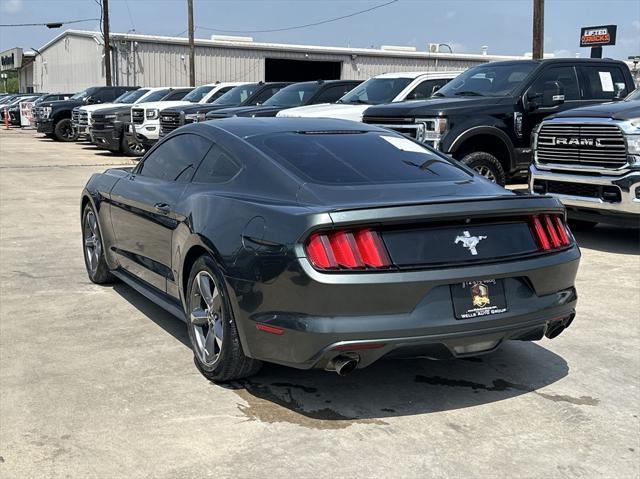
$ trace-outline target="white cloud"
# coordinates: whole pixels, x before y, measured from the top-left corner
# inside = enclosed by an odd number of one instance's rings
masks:
[[[451,11],[447,11],[445,15],[446,19],[453,19],[457,14],[457,12],[452,10]]]
[[[7,13],[13,13],[17,12],[21,10],[23,6],[23,0],[0,0],[0,10]]]
[[[559,50],[554,50],[552,53],[554,58],[575,58],[575,52],[570,51],[566,49],[557,49]]]
[[[632,20],[632,25],[635,29],[640,30],[640,20],[634,20],[633,22]]]

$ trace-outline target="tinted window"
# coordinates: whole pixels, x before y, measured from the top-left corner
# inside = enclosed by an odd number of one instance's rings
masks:
[[[434,87],[441,87],[450,81],[447,79],[434,79],[432,80],[426,80],[421,83],[416,87],[407,95],[406,100],[413,100],[430,98],[434,92]]]
[[[214,88],[214,86],[205,85],[196,88],[183,97],[183,101],[189,101],[195,103],[199,102],[200,100]]]
[[[96,92],[93,96],[94,100],[102,102],[108,102],[113,101],[116,97],[116,92],[111,88],[106,88]]]
[[[251,105],[255,105],[262,104],[278,92],[282,87],[274,87],[270,88],[266,88],[257,95],[256,97],[251,100]]]
[[[144,99],[145,102],[153,102],[158,101],[164,98],[169,93],[169,89],[161,89],[163,90],[158,90],[151,93],[146,97]]]
[[[263,104],[267,106],[281,106],[292,107],[302,105],[308,101],[316,92],[320,88],[321,84],[314,82],[312,83],[301,83],[288,86],[282,89],[277,93],[266,101]]]
[[[169,181],[188,182],[191,178],[195,170],[203,157],[211,145],[211,142],[200,136],[191,134],[183,134],[167,139],[146,157],[137,173],[141,175]]]
[[[576,73],[573,66],[559,66],[549,68],[543,72],[541,76],[537,79],[536,79],[529,92],[529,97],[542,96],[544,89],[544,84],[547,82],[558,82],[564,91],[565,101],[576,100],[580,100],[580,93]]]
[[[238,86],[229,90],[223,94],[213,101],[208,101],[217,105],[228,105],[235,106],[239,105],[243,102],[257,90],[258,86],[257,84],[249,84]]]
[[[314,101],[316,103],[334,103],[348,92],[351,90],[351,85],[337,85],[335,86],[330,86],[323,90]]]
[[[207,101],[207,103],[210,103],[221,97],[224,94],[232,89],[234,87],[227,86],[229,87],[224,87],[219,89],[213,94],[211,96]]]
[[[192,181],[202,183],[221,183],[229,180],[235,176],[241,169],[237,163],[229,157],[229,155],[216,145],[213,145],[193,177]]]
[[[189,93],[188,89],[187,91],[174,91],[166,96],[167,97],[161,99],[164,101],[176,101],[181,100]]]
[[[376,184],[406,182],[450,181],[468,179],[468,174],[428,149],[406,138],[388,133],[373,132],[325,133],[306,134],[291,132],[252,137],[246,140],[263,151],[283,166],[307,181],[328,184]]]
[[[613,99],[615,95],[616,83],[620,84],[620,88],[626,88],[626,84],[624,76],[620,68],[616,66],[582,66],[583,89],[584,99]]]
[[[150,91],[147,89],[139,89],[137,90],[131,91],[126,98],[127,98],[127,103],[134,103],[147,93]]]
[[[523,62],[504,64],[494,64],[490,63],[478,66],[465,71],[442,87],[435,95],[448,97],[457,96],[505,96],[513,93],[534,70],[538,64],[534,62],[521,61]]]
[[[376,104],[389,103],[405,88],[414,80],[411,78],[371,78],[347,93],[339,102],[343,103]]]

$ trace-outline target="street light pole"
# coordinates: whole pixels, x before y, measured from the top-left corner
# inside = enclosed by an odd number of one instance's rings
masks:
[[[532,55],[533,59],[542,59],[544,52],[544,0],[533,0],[533,40]]]
[[[191,87],[195,87],[195,62],[194,49],[195,51],[194,42],[194,35],[193,12],[193,0],[188,0],[188,31],[189,53],[189,84]]]

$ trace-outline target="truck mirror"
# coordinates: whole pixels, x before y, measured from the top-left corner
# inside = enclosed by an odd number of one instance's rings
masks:
[[[565,97],[564,93],[564,89],[558,81],[548,81],[544,83],[543,89],[542,102],[542,107],[553,107],[564,103]]]
[[[621,82],[618,82],[614,83],[614,98],[613,96],[614,101],[623,99],[626,95],[626,87],[625,83]]]

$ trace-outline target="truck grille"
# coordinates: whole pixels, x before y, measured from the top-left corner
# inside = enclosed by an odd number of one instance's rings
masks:
[[[36,119],[36,121],[40,119],[42,114],[42,107],[35,107],[34,109],[33,107],[32,114],[35,121]]]
[[[79,121],[79,107],[77,107],[72,110],[72,124],[73,124],[77,125]]]
[[[79,112],[78,119],[78,124],[81,126],[86,126],[89,124],[88,113],[85,111],[80,110]]]
[[[418,137],[418,132],[420,125],[416,124],[412,118],[378,117],[364,117],[363,122],[369,124],[373,124],[380,127],[390,129],[409,137],[415,139]]]
[[[604,185],[545,180],[534,179],[534,185],[535,191],[543,193],[548,193],[581,197],[601,199],[606,202],[615,203],[621,202],[621,191],[617,186],[611,185],[602,186]]]
[[[106,120],[104,114],[93,114],[92,117],[92,124],[94,131],[108,129],[114,128],[114,120],[112,119]]]
[[[623,167],[627,164],[626,144],[621,131],[616,125],[590,124],[563,124],[551,122],[543,125],[538,135],[536,155],[537,162],[541,164],[570,166],[577,165],[588,167],[615,169]]]
[[[132,108],[131,113],[132,122],[139,125],[144,123],[144,109],[138,109]]]
[[[182,125],[181,116],[179,112],[163,112],[160,116],[160,135],[165,135],[171,132]]]

